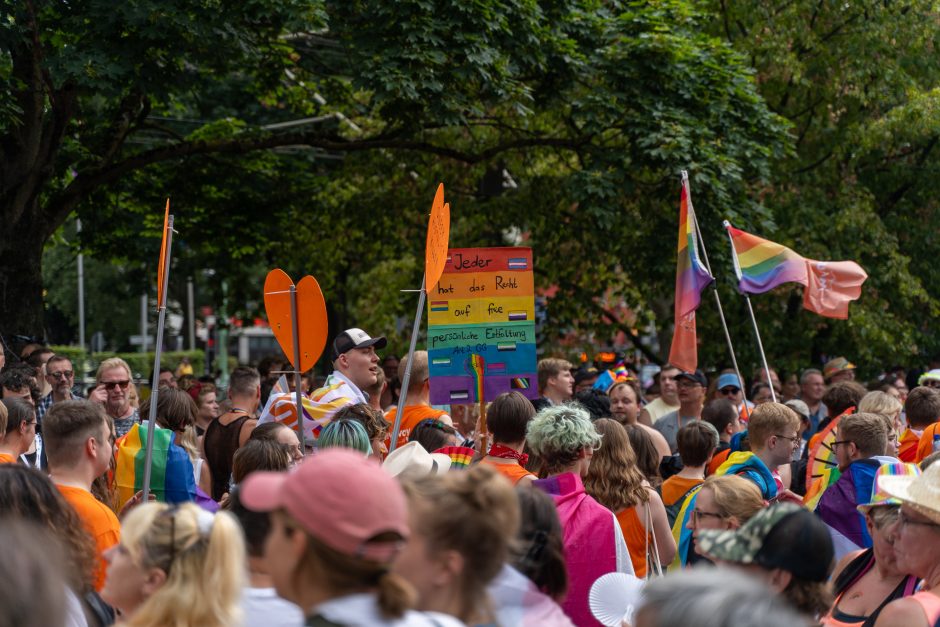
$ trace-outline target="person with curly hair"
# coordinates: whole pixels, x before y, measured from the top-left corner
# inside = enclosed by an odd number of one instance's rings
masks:
[[[586,493],[581,477],[588,475],[594,453],[602,446],[602,438],[591,422],[587,411],[574,403],[549,407],[541,410],[529,424],[526,441],[542,462],[541,478],[532,484],[545,491],[554,499],[562,525],[569,580],[569,592],[562,606],[566,613],[577,625],[599,625],[589,609],[588,598],[591,585],[602,575],[612,572],[635,573],[621,528],[614,514]]]

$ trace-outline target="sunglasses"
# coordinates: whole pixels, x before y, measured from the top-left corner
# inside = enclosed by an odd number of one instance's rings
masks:
[[[724,388],[719,390],[719,393],[723,395],[734,395],[738,393],[740,391],[739,388],[727,387],[729,388]]]
[[[124,380],[122,381],[102,382],[101,385],[103,385],[107,391],[113,390],[118,385],[122,390],[127,388],[131,382],[128,380]]]
[[[74,372],[70,370],[65,371],[47,373],[55,379],[60,379],[64,378],[69,379],[74,376]]]

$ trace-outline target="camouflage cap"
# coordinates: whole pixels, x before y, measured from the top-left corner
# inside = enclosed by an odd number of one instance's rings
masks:
[[[713,559],[742,564],[754,564],[767,568],[780,568],[808,581],[825,581],[832,567],[834,552],[831,537],[824,523],[809,510],[791,503],[780,503],[761,510],[737,530],[701,530],[696,540],[698,550]]]

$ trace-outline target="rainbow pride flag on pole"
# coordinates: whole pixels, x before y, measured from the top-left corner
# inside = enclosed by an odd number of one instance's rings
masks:
[[[712,283],[714,279],[699,258],[697,226],[689,190],[688,179],[683,175],[680,203],[674,316],[675,320],[675,328],[668,361],[685,371],[694,371],[697,367],[697,341],[695,319],[695,312],[700,303],[702,291]]]
[[[726,220],[724,224],[732,240],[734,266],[741,292],[749,294],[764,293],[786,282],[795,282],[804,285],[804,308],[826,317],[846,319],[850,302],[860,297],[862,285],[869,275],[854,261],[819,261],[805,258],[787,247],[761,238],[732,227]]]

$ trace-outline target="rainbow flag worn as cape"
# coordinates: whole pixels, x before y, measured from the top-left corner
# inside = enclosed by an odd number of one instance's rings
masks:
[[[160,502],[178,503],[196,500],[196,485],[193,466],[188,454],[184,449],[174,443],[174,433],[170,430],[157,427],[153,449],[150,490]],[[118,451],[116,457],[115,481],[118,502],[117,507],[118,511],[137,492],[143,489],[144,468],[148,433],[148,425],[134,424],[128,433],[116,441]]]
[[[849,303],[860,297],[862,285],[869,275],[854,261],[819,261],[805,258],[789,248],[734,228],[727,221],[725,225],[732,239],[735,269],[741,292],[751,294],[764,293],[786,282],[795,282],[804,285],[804,308],[823,316],[844,319],[848,317]]]
[[[699,258],[696,224],[687,181],[684,179],[681,192],[677,250],[677,263],[674,312],[675,328],[668,361],[687,372],[693,372],[697,367],[697,341],[695,321],[695,312],[699,305],[702,291],[712,283],[714,279]]]
[[[322,430],[332,419],[338,410],[347,405],[355,403],[355,394],[346,382],[331,375],[324,386],[307,395],[303,395],[301,400],[304,416],[303,424],[305,440],[316,440]],[[259,419],[259,424],[277,421],[296,431],[297,415],[295,394],[288,391],[286,378],[282,377],[284,391],[277,392],[273,389],[266,405]]]
[[[857,505],[869,502],[875,475],[880,465],[877,459],[866,458],[852,462],[835,483],[823,492],[814,511],[828,528],[832,537],[835,550],[835,561],[840,560],[846,553],[863,548],[871,548],[872,539],[867,529],[864,515],[856,509]]]

